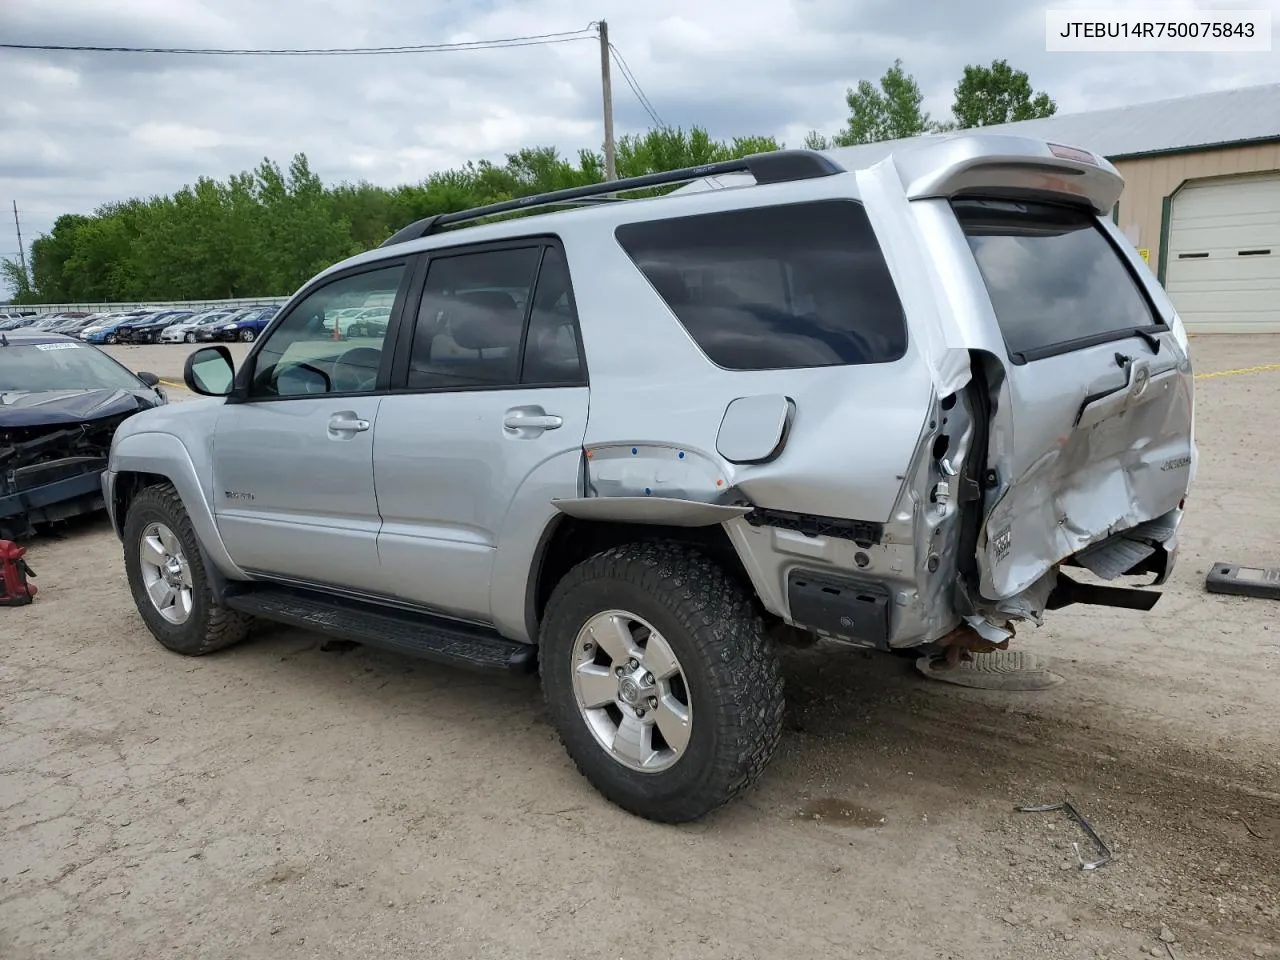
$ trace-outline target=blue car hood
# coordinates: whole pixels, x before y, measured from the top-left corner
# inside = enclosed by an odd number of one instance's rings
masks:
[[[24,427],[84,422],[148,409],[160,405],[160,397],[146,388],[135,391],[120,389],[21,391],[0,392],[0,428]]]

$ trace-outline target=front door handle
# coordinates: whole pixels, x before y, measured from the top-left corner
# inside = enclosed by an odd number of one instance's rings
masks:
[[[353,416],[340,414],[332,416],[328,422],[328,430],[331,435],[347,435],[369,430],[371,426],[370,421],[357,418]]]
[[[525,412],[517,409],[507,412],[503,422],[505,428],[512,431],[532,430],[539,431],[557,429],[563,425],[563,417],[541,413]]]

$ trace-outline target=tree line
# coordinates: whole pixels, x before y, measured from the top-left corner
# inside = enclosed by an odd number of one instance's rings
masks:
[[[377,245],[397,229],[422,217],[605,180],[603,156],[587,149],[568,159],[553,147],[530,147],[508,155],[501,164],[483,160],[432,174],[420,183],[387,188],[365,182],[325,185],[300,153],[284,168],[270,159],[222,181],[206,176],[170,195],[103,204],[90,215],[66,214],[57,218],[50,232],[32,241],[27,271],[15,259],[0,260],[0,273],[15,293],[13,303],[107,302],[233,298],[289,294],[326,265]],[[1053,115],[1057,106],[1046,93],[1033,91],[1027,74],[998,59],[988,66],[968,65],[954,91],[951,118],[939,122],[922,110],[923,96],[915,79],[896,60],[875,85],[864,79],[845,96],[850,115],[844,128],[829,135],[811,130],[804,142],[811,149],[823,149]],[[621,137],[616,148],[616,172],[622,178],[714,162],[785,147],[768,135],[718,140],[697,125],[689,130],[669,127]]]

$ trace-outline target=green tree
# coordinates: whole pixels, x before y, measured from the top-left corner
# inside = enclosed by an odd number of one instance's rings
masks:
[[[15,266],[0,265],[0,279],[32,302],[206,299],[289,294],[326,265],[377,245],[397,229],[420,218],[544,192],[604,181],[603,157],[588,149],[566,158],[551,146],[534,146],[511,153],[500,162],[482,160],[432,174],[420,183],[387,189],[367,183],[325,185],[301,153],[284,169],[270,159],[221,181],[206,175],[172,194],[105,205],[89,216],[59,216],[52,230],[32,243],[30,275],[23,288]],[[620,176],[640,175],[780,149],[774,138],[750,136],[717,141],[703,127],[658,129],[622,137],[617,145]]]
[[[37,302],[65,302],[70,300],[69,286],[72,281],[67,269],[67,263],[74,251],[76,233],[90,222],[90,218],[82,215],[68,214],[57,218],[50,233],[36,238],[31,245],[30,274],[31,284]]]
[[[990,66],[972,65],[965,66],[962,78],[954,90],[954,102],[952,108],[956,127],[969,128],[1051,116],[1056,112],[1056,104],[1045,92],[1034,92],[1027,73],[1011,68],[1005,60],[994,60]]]
[[[805,148],[819,151],[831,149],[833,145],[830,139],[815,129],[812,129],[806,135],[804,141]]]
[[[34,294],[27,271],[22,263],[6,258],[0,261],[0,277],[9,287],[12,292],[11,302],[18,304],[26,304],[34,301]]]
[[[880,79],[878,88],[866,80],[859,81],[858,86],[847,91],[846,100],[850,113],[845,129],[833,137],[834,146],[845,146],[911,137],[928,132],[936,126],[927,113],[922,111],[923,95],[914,77],[904,71],[899,58]]]

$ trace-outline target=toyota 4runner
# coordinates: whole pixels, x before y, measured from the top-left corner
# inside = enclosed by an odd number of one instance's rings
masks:
[[[1195,466],[1192,376],[1183,326],[1165,293],[1109,216],[1123,183],[1109,162],[1081,149],[1016,137],[965,133],[827,152],[789,151],[538,196],[424,219],[310,280],[273,319],[237,371],[225,346],[199,348],[188,357],[184,381],[201,399],[130,417],[116,433],[103,483],[139,615],[164,647],[193,656],[241,641],[257,617],[471,668],[539,671],[547,705],[568,754],[599,792],[629,811],[663,822],[689,821],[724,803],[758,778],[780,738],[784,701],[775,643],[815,638],[949,659],[1008,643],[1016,625],[1073,602],[1150,609],[1174,562],[1177,530]],[[386,326],[347,332],[335,318],[368,307],[387,311]],[[495,215],[553,206],[577,208],[497,220]]]

